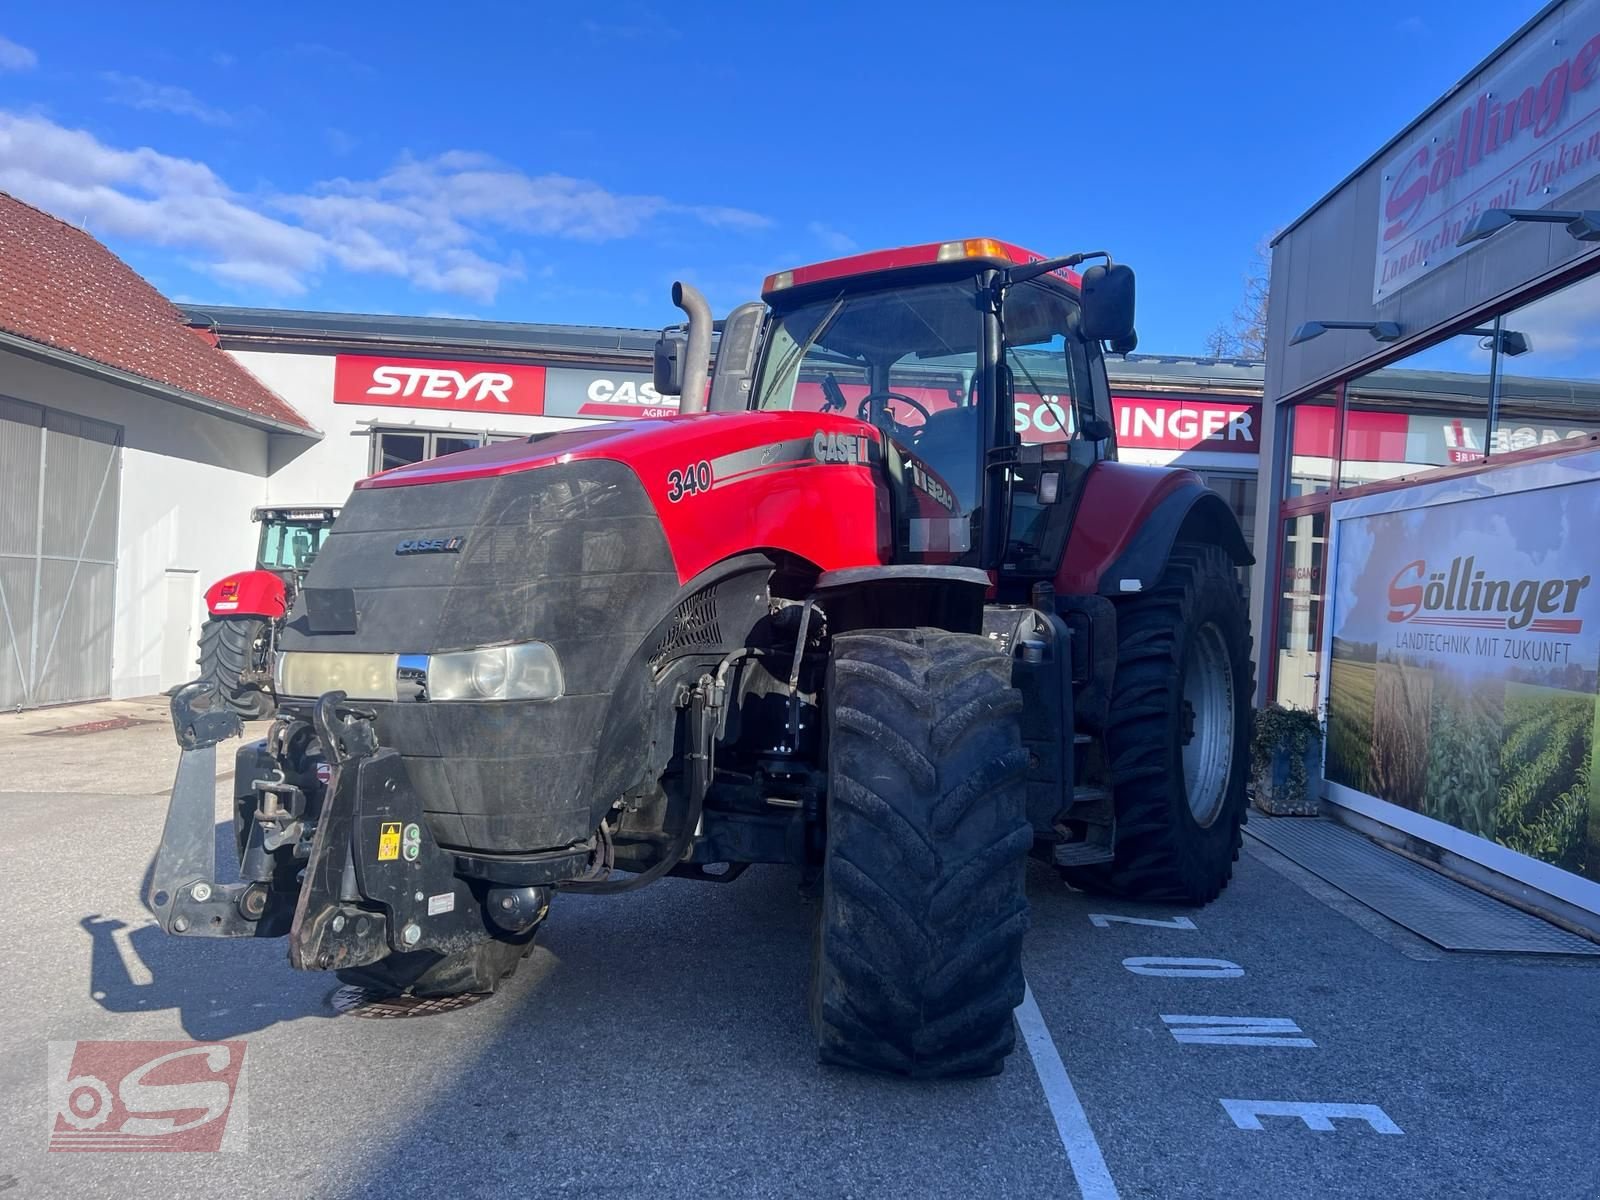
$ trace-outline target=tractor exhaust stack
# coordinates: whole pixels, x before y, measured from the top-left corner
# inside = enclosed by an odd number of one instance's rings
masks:
[[[688,315],[688,334],[680,397],[679,413],[701,413],[706,407],[713,318],[708,304],[701,292],[691,284],[677,280],[672,287],[672,302]]]

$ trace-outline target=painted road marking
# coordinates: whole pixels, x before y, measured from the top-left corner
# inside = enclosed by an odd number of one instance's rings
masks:
[[[1096,928],[1107,928],[1113,923],[1194,931],[1198,928],[1190,918],[1183,916],[1168,918],[1150,918],[1127,916],[1119,914],[1091,913],[1087,917]]]
[[[1202,1045],[1292,1047],[1315,1048],[1317,1044],[1303,1032],[1292,1019],[1277,1017],[1240,1017],[1161,1014],[1161,1019],[1169,1028],[1175,1040],[1181,1044]]]
[[[1025,983],[1024,999],[1014,1015],[1023,1036],[1083,1200],[1118,1200],[1118,1193],[1088,1119],[1029,986]]]
[[[1122,960],[1122,964],[1129,972],[1141,975],[1163,977],[1215,978],[1236,978],[1245,975],[1244,967],[1227,960],[1208,958],[1131,957]]]
[[[1337,1118],[1365,1121],[1379,1134],[1402,1135],[1404,1131],[1377,1105],[1288,1101],[1221,1099],[1220,1102],[1238,1129],[1260,1131],[1264,1128],[1259,1118],[1263,1116],[1298,1117],[1310,1129],[1318,1131],[1333,1131],[1332,1119]]]

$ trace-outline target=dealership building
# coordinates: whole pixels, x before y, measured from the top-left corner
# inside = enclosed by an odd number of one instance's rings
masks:
[[[1600,774],[1593,769],[1600,620],[1600,0],[1552,3],[1277,238],[1273,252],[1253,597],[1260,650],[1259,697],[1318,711],[1326,720],[1325,797],[1349,822],[1582,925],[1600,915]]]

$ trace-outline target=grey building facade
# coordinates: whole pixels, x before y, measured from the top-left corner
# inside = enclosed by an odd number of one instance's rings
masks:
[[[1600,914],[1600,772],[1594,771],[1600,620],[1600,0],[1551,3],[1279,236],[1273,250],[1253,591],[1259,647],[1258,699],[1315,709],[1326,719],[1325,799],[1438,855],[1512,880],[1553,910]]]

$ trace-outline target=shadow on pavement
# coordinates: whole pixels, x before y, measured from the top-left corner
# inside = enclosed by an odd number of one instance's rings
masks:
[[[91,999],[109,1013],[145,1013],[175,1010],[186,1035],[200,1041],[222,1040],[265,1029],[281,1021],[334,1015],[325,1001],[333,978],[286,972],[284,961],[286,939],[223,939],[174,937],[152,922],[135,927],[122,920],[97,914],[85,915],[78,924],[92,939],[88,988]],[[216,824],[217,877],[223,883],[237,878],[236,853],[231,822]],[[138,888],[142,908],[155,865],[153,855]],[[283,987],[286,973],[299,986]]]

